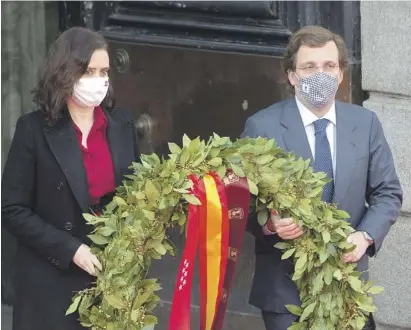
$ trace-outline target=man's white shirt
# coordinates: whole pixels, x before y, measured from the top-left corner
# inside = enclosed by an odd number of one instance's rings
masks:
[[[298,100],[297,96],[295,96],[296,101],[299,111],[305,130],[306,134],[310,147],[313,160],[315,160],[315,133],[314,122],[319,119],[327,119],[331,122],[327,127],[326,132],[330,147],[331,154],[333,167],[334,178],[335,178],[336,168],[336,129],[337,131],[336,122],[336,116],[335,103],[334,101],[329,111],[321,118],[318,117],[307,108]]]

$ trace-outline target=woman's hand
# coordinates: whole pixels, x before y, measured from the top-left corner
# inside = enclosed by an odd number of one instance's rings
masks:
[[[95,276],[97,275],[96,268],[101,271],[102,271],[102,266],[97,257],[93,254],[88,246],[84,244],[82,244],[78,249],[75,254],[72,260],[79,267],[90,274],[90,275]]]

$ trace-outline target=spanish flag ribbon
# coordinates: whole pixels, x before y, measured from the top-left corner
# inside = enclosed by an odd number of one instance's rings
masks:
[[[169,326],[169,330],[190,330],[190,303],[192,283],[193,268],[198,247],[199,253],[200,285],[200,330],[221,330],[227,302],[238,254],[242,244],[248,214],[249,196],[248,184],[245,178],[239,178],[229,170],[223,182],[216,173],[209,173],[200,180],[194,176],[189,176],[193,183],[192,193],[201,201],[201,206],[189,205],[189,210],[187,224],[187,237],[174,290],[174,295]],[[233,242],[235,247],[229,246]],[[229,225],[232,220],[235,224]],[[229,236],[235,236],[234,240]],[[235,250],[235,258],[232,257]]]

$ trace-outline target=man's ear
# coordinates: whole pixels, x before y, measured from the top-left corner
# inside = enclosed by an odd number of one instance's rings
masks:
[[[340,85],[344,77],[344,71],[342,70],[339,71],[338,80],[338,84]]]
[[[295,72],[289,69],[287,73],[288,77],[288,79],[291,85],[294,86],[298,84],[298,82]]]

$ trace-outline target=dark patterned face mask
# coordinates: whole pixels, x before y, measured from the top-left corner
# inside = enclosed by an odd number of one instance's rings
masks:
[[[323,107],[328,104],[333,100],[338,89],[338,79],[326,72],[318,72],[308,77],[298,77],[299,82],[299,86],[296,86],[300,93],[307,103],[315,107],[319,108]]]

